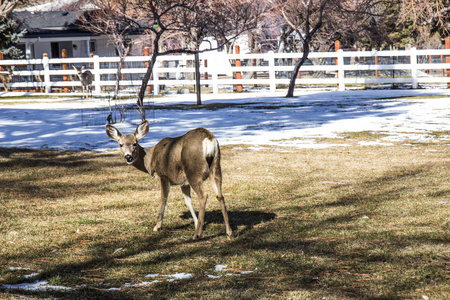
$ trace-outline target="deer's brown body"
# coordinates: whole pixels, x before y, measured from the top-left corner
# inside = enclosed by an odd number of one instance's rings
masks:
[[[171,185],[180,185],[187,205],[194,220],[195,226],[194,240],[202,236],[207,196],[202,185],[206,179],[210,179],[217,198],[220,202],[228,237],[233,234],[228,220],[228,216],[222,192],[222,176],[220,162],[220,148],[217,140],[211,132],[203,128],[199,128],[189,131],[185,135],[173,138],[165,138],[152,147],[144,150],[137,142],[148,133],[148,122],[144,121],[137,128],[134,134],[128,134],[122,135],[115,127],[106,124],[106,132],[109,137],[117,141],[128,164],[131,164],[138,169],[160,179],[161,187],[161,199],[160,210],[157,223],[154,229],[156,231],[162,229],[163,217]],[[193,208],[190,193],[191,186],[199,198],[199,211],[198,220]]]
[[[84,70],[85,66],[79,67],[73,66],[74,69],[77,73],[77,75],[81,83],[83,94],[86,99],[90,94],[91,99],[92,97],[92,90],[93,74],[88,70]]]
[[[7,68],[8,72],[9,73],[0,73],[0,81],[4,86],[6,92],[8,92],[8,87],[7,85],[11,82],[12,78],[13,71],[14,69]]]

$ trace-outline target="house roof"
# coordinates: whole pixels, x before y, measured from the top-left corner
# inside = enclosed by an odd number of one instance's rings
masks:
[[[96,9],[96,6],[93,4],[85,1],[75,0],[55,0],[35,5],[31,5],[20,8],[15,9],[15,11],[43,12],[56,11],[73,10],[82,11],[86,11]]]
[[[79,13],[74,11],[55,11],[37,12],[22,11],[18,12],[14,12],[14,17],[21,23],[21,29],[26,29],[26,33],[25,37],[49,36],[53,37],[64,36],[92,36],[93,34],[79,28],[80,23],[78,19]]]
[[[80,12],[76,11],[17,11],[12,13],[21,25],[20,30],[27,29],[24,38],[38,38],[36,37],[44,38],[48,37],[52,38],[59,37],[81,37],[96,36],[97,34],[84,29],[80,28],[81,23],[78,19]],[[88,19],[89,17],[90,11],[85,11],[84,13]],[[133,34],[139,34],[143,31],[138,29]]]

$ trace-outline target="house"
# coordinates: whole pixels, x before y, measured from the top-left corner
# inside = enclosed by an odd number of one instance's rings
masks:
[[[66,50],[67,58],[87,58],[92,54],[102,57],[117,57],[118,53],[108,36],[96,34],[80,27],[79,14],[83,14],[89,18],[89,14],[97,8],[90,4],[80,7],[78,0],[58,0],[34,6],[30,6],[16,10],[12,13],[21,25],[21,29],[26,29],[26,34],[21,38],[19,46],[27,59],[41,59],[45,53],[51,59],[62,58],[62,49]],[[175,57],[173,60],[162,63],[157,67],[170,68],[178,68],[173,72],[160,74],[161,79],[186,78],[192,77],[188,71],[186,76],[182,68],[191,66],[187,59]],[[136,31],[135,34],[129,36],[132,47],[130,55],[144,55],[144,47],[150,44],[149,36]],[[230,68],[231,63],[228,59],[218,60],[209,60],[209,65],[215,65],[221,75],[232,76],[233,74]],[[217,42],[212,37],[204,40],[200,48],[202,50],[217,49]],[[236,43],[241,44],[241,53],[251,52],[248,46],[249,37],[243,34]],[[21,82],[26,81],[30,82],[43,81],[43,75],[37,76],[15,76],[15,80]],[[123,79],[139,82],[142,78],[142,74],[130,74],[122,75]],[[126,63],[126,68],[145,68],[144,62],[130,61]],[[102,74],[100,80],[107,81],[114,81],[116,74]],[[102,63],[101,68],[108,69],[117,68],[117,62]],[[51,75],[51,81],[62,81],[66,80],[63,75]],[[18,70],[31,70],[42,68],[29,65],[27,66],[18,66]],[[51,63],[49,68],[53,70],[60,70],[63,66],[58,63]],[[218,54],[214,57],[226,56],[226,52],[219,50],[211,50]],[[84,65],[88,68],[94,68],[76,59],[76,65]]]
[[[24,37],[22,38],[18,47],[24,52],[27,59],[42,58],[43,54],[47,53],[50,58],[60,58],[62,49],[66,49],[69,57],[88,57],[90,52],[96,50],[97,39],[93,39],[93,33],[85,32],[77,28],[77,12],[61,11],[37,12],[30,12],[24,11],[14,13],[14,17],[21,23],[21,29],[25,28],[27,31]]]
[[[21,29],[26,29],[26,33],[17,47],[21,49],[27,59],[42,58],[43,54],[47,53],[50,58],[61,58],[61,52],[64,48],[67,52],[67,57],[89,57],[91,53],[102,57],[107,56],[118,56],[117,51],[106,35],[98,35],[80,28],[80,22],[77,18],[82,14],[89,14],[89,12],[97,8],[90,3],[80,4],[78,0],[59,0],[37,5],[29,6],[15,10],[13,14],[21,25]],[[130,40],[139,40],[131,50],[131,55],[143,55],[143,45],[152,44],[137,31],[135,35],[130,35]],[[241,45],[241,53],[248,53],[252,51],[248,47],[250,38],[246,35],[242,35],[235,43]],[[201,50],[204,50],[217,47],[217,43],[214,39],[210,38],[204,41],[200,47]]]
[[[117,52],[106,36],[96,35],[80,28],[80,23],[78,19],[80,13],[88,13],[91,8],[72,8],[69,4],[75,2],[72,0],[66,0],[63,2],[51,2],[35,6],[31,6],[20,9],[14,11],[13,15],[21,25],[21,29],[27,29],[25,36],[20,41],[18,47],[24,52],[27,59],[42,58],[43,54],[47,53],[50,58],[60,58],[62,50],[66,49],[67,53],[67,57],[88,57],[91,53],[101,56],[116,56]]]

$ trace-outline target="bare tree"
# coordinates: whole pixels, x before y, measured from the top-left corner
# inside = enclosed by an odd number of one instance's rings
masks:
[[[450,9],[448,0],[400,0],[400,6],[398,22],[400,24],[409,26],[409,27],[412,32],[413,40],[417,46],[425,46],[432,47],[437,45],[430,45],[434,39],[438,41],[434,44],[441,44],[441,38],[448,35],[450,32],[450,28],[448,24],[450,20]]]
[[[311,50],[311,45],[316,38],[320,29],[326,24],[332,23],[336,18],[337,12],[343,16],[349,16],[373,14],[373,8],[384,0],[360,0],[356,1],[350,0],[266,0],[271,4],[275,13],[283,17],[284,22],[292,29],[300,40],[303,54],[301,59],[296,62],[294,69],[291,75],[288,91],[286,97],[293,97],[296,78],[299,70],[306,61]]]
[[[89,3],[97,8],[79,15],[79,19],[81,23],[80,27],[93,33],[106,35],[114,46],[119,56],[120,60],[117,67],[115,87],[113,99],[117,99],[120,81],[122,76],[122,68],[125,60],[131,49],[132,45],[130,35],[139,31],[140,26],[132,9],[133,0],[117,0],[113,1],[107,0],[89,0]]]
[[[249,31],[258,27],[259,19],[264,11],[264,7],[259,0],[210,0],[208,1],[201,1],[195,6],[193,11],[189,11],[183,18],[182,23],[185,27],[183,33],[187,40],[187,44],[189,49],[195,52],[195,58],[197,105],[201,104],[199,61],[200,46],[206,38],[213,37],[218,41],[218,48],[220,48],[236,38],[244,32]],[[211,50],[212,48],[206,49]]]
[[[301,59],[296,62],[294,69],[291,75],[290,83],[286,97],[293,97],[296,77],[301,67],[307,60],[310,50],[310,44],[314,36],[323,23],[324,14],[325,8],[333,1],[325,0],[299,0],[301,1],[293,0],[268,0],[273,3],[275,11],[281,15],[286,23],[288,25],[292,28],[301,40],[303,48],[303,54]]]
[[[12,11],[17,5],[20,1],[21,0],[4,0],[0,1],[0,19],[6,18]]]
[[[149,25],[148,30],[152,38],[153,44],[153,54],[146,73],[142,81],[137,103],[139,107],[143,108],[143,101],[147,85],[153,71],[153,67],[157,57],[160,55],[165,55],[173,53],[183,53],[194,54],[199,53],[198,47],[206,36],[210,36],[215,37],[218,43],[217,47],[211,50],[222,48],[225,44],[234,39],[247,30],[254,28],[256,25],[256,17],[261,11],[261,7],[260,1],[256,0],[144,0],[140,0],[136,2],[138,11],[142,14],[141,18],[147,20]],[[174,35],[187,38],[190,42],[188,46],[184,45],[170,49],[164,49],[162,42]]]
[[[428,25],[434,23],[439,25],[445,27],[445,24],[448,19],[448,14],[450,10],[449,1],[445,0],[401,0],[400,20],[404,22],[411,22],[415,27],[418,26]]]
[[[143,121],[145,118],[144,97],[147,85],[152,75],[154,65],[158,56],[178,52],[170,49],[165,51],[161,44],[165,37],[169,37],[171,33],[179,31],[182,27],[179,21],[178,17],[182,14],[183,10],[192,10],[197,1],[195,0],[176,0],[172,1],[168,0],[137,0],[135,3],[136,9],[140,14],[140,18],[147,20],[147,32],[150,36],[152,41],[153,51],[146,74],[144,75],[138,96],[137,105],[139,108]]]

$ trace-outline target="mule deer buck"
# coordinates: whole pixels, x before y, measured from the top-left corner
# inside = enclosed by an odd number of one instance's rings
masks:
[[[108,137],[118,142],[121,151],[127,163],[132,165],[141,171],[148,173],[154,177],[159,178],[161,186],[160,210],[156,225],[153,230],[158,232],[162,227],[164,213],[171,185],[180,185],[187,206],[194,220],[195,226],[194,240],[201,238],[203,229],[207,196],[203,187],[203,182],[209,178],[217,198],[220,203],[228,238],[233,234],[229,222],[228,215],[222,191],[222,177],[220,161],[220,148],[217,140],[211,132],[203,128],[199,128],[189,131],[185,135],[173,138],[164,138],[153,147],[144,149],[137,143],[149,132],[149,124],[146,119],[138,126],[133,134],[122,134],[113,125],[106,124],[106,133]],[[199,198],[199,209],[198,220],[194,210],[190,193],[191,186]]]
[[[82,91],[83,95],[85,95],[86,99],[89,94],[92,99],[92,90],[93,74],[88,70],[84,71],[85,66],[79,67],[77,67],[73,65],[73,67],[77,72],[77,74],[82,86]]]
[[[8,72],[9,73],[3,72],[1,72],[0,75],[0,80],[3,84],[6,92],[8,92],[8,85],[11,81],[12,80],[12,76],[14,69],[14,67],[10,68],[7,68]]]

